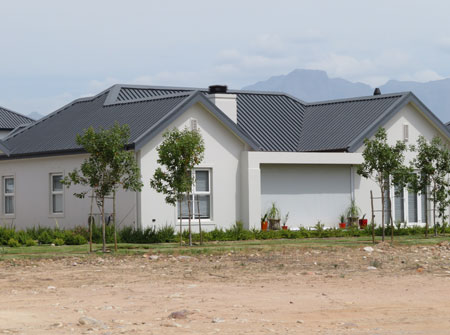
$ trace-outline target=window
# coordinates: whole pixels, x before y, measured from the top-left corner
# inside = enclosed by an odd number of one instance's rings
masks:
[[[421,193],[421,220],[424,224],[427,220],[427,216],[428,214],[427,212],[428,206],[427,191],[425,190],[424,189]]]
[[[63,177],[62,174],[52,174],[50,175],[51,189],[51,213],[55,214],[59,214],[63,213],[63,185],[61,182]]]
[[[396,185],[394,189],[395,195],[394,200],[395,216],[394,221],[397,222],[403,222],[405,221],[404,210],[404,194],[403,189],[401,189],[397,186]]]
[[[418,202],[417,193],[413,192],[409,190],[408,193],[408,222],[418,222]]]
[[[194,172],[194,185],[190,197],[190,213],[192,219],[198,219],[200,215],[200,219],[211,219],[211,193],[210,170],[206,169],[196,169]],[[189,218],[189,213],[188,202],[186,196],[182,199],[181,208],[181,214],[182,218]]]
[[[408,142],[409,140],[409,126],[408,124],[404,124],[403,127],[403,137],[405,142]]]
[[[14,177],[5,177],[3,178],[4,190],[4,214],[14,214],[15,212],[14,204],[15,202],[15,182]]]

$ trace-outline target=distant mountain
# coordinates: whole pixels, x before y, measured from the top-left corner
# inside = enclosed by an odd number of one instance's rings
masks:
[[[279,91],[287,93],[307,102],[372,95],[374,88],[364,83],[354,83],[341,78],[329,78],[325,71],[317,70],[311,70],[297,69],[286,75],[275,76],[268,79],[243,88],[248,90]],[[444,79],[424,83],[416,82],[391,80],[379,87],[382,93],[389,93],[411,91],[423,101],[427,107],[443,121],[446,122],[450,120],[450,79]]]
[[[35,120],[38,120],[44,116],[44,115],[41,114],[37,112],[33,112],[27,115],[27,116]]]

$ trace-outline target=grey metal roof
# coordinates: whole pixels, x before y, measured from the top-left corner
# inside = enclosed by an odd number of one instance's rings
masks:
[[[115,85],[93,97],[78,99],[31,125],[17,131],[0,142],[0,149],[12,157],[69,153],[82,151],[75,143],[76,135],[91,126],[95,128],[108,128],[116,122],[130,125],[130,146],[138,149],[152,137],[169,125],[174,118],[195,103],[201,103],[235,134],[255,150],[266,151],[354,151],[361,145],[364,138],[369,137],[394,114],[407,103],[415,103],[440,130],[450,138],[450,129],[441,122],[410,92],[311,103],[307,103],[284,93],[231,90],[227,91],[237,95],[237,124],[233,123],[225,114],[207,99],[207,89],[147,86]]]
[[[395,95],[382,95],[357,99],[347,100],[338,100],[312,104],[307,106],[304,120],[304,127],[303,127],[297,149],[299,151],[326,151],[347,150],[349,143],[362,133],[392,106],[402,98],[405,94],[397,94]]]
[[[0,106],[0,129],[3,130],[11,130],[23,124],[28,124],[26,123],[34,122],[34,120],[28,117],[15,112],[8,109]]]

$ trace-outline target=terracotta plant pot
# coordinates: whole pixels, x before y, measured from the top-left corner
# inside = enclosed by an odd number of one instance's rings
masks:
[[[341,229],[345,229],[346,227],[346,223],[345,222],[343,223],[339,223],[339,228]]]
[[[288,226],[282,226],[283,231],[284,230],[288,230]]]
[[[261,230],[263,231],[267,231],[268,225],[268,221],[263,221],[265,222],[261,222]]]
[[[272,230],[280,230],[280,219],[269,219],[269,229]]]
[[[360,229],[363,229],[367,227],[368,223],[368,219],[360,219],[359,221],[359,225]]]

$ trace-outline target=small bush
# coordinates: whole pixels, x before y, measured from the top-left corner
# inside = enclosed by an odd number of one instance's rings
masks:
[[[8,241],[8,246],[11,247],[19,247],[21,246],[19,242],[15,239],[14,238],[10,238]]]
[[[39,234],[38,239],[39,243],[44,244],[51,244],[53,240],[52,236],[50,235],[48,231],[44,230]]]
[[[36,244],[36,241],[30,238],[28,238],[25,242],[25,244],[27,247],[36,246],[37,242]]]
[[[87,239],[84,236],[75,234],[73,232],[69,231],[67,231],[65,238],[65,244],[68,245],[82,245],[87,243]]]
[[[64,245],[64,240],[60,238],[57,238],[53,240],[53,244],[56,246],[60,246]]]

